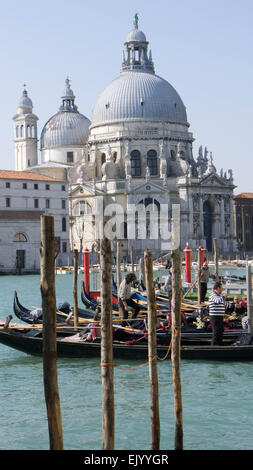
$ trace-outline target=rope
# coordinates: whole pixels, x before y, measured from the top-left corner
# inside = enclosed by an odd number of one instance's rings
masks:
[[[149,361],[146,362],[138,366],[134,367],[121,367],[114,363],[102,363],[100,364],[101,366],[116,367],[121,370],[136,370],[147,366],[152,361],[156,359],[163,361],[167,358],[171,349],[171,345],[172,339],[171,341],[168,348],[168,349],[166,353],[163,357],[159,357],[157,354],[154,356],[149,357]],[[174,329],[180,328],[182,327],[176,327],[175,325]],[[136,342],[140,340],[141,338],[138,340],[136,340]],[[121,342],[124,344],[126,343]]]

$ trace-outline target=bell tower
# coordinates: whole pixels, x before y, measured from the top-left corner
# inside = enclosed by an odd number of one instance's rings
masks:
[[[27,93],[26,86],[25,84],[22,96],[19,100],[17,114],[13,117],[14,125],[14,134],[15,156],[15,170],[20,171],[29,170],[30,167],[38,164],[38,157],[37,144],[38,140],[37,135],[37,125],[38,117],[33,112],[33,104]]]

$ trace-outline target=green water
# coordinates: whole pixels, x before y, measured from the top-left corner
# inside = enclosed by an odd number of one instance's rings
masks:
[[[253,420],[252,382],[253,376],[253,363],[186,361],[181,361],[181,371],[183,410],[184,449],[196,450],[248,450],[253,448],[252,428]],[[49,450],[47,418],[44,396],[42,359],[28,355],[0,345],[0,446],[0,450]],[[64,447],[69,450],[102,449],[101,383],[99,358],[95,359],[58,359],[58,380],[61,406],[64,442]],[[137,361],[117,360],[117,366],[114,370],[115,416],[115,450],[137,450],[150,449],[150,420],[148,367],[138,368],[141,363]],[[4,319],[12,310],[13,294],[16,289],[21,303],[28,308],[41,305],[39,276],[0,276],[0,318]],[[158,366],[161,439],[160,449],[172,450],[174,446],[174,412],[171,361],[159,361]],[[71,275],[57,275],[56,280],[57,298],[72,302],[73,281]],[[79,275],[79,288],[83,276]]]

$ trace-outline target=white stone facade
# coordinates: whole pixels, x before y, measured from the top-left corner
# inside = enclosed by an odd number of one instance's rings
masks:
[[[0,273],[16,273],[21,261],[21,272],[38,272],[40,267],[39,251],[41,238],[40,214],[54,215],[54,222],[56,242],[59,253],[57,257],[57,264],[67,264],[69,249],[69,219],[68,196],[68,185],[66,181],[27,172],[4,171],[0,171]]]

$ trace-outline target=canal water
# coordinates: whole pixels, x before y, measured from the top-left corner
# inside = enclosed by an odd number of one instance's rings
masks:
[[[253,446],[252,430],[253,422],[253,400],[252,395],[253,363],[187,361],[183,360],[181,364],[184,446],[184,450],[251,450]],[[44,395],[42,358],[27,355],[0,344],[0,450],[49,450],[49,444],[46,409]],[[102,396],[100,368],[100,359],[58,359],[58,379],[62,417],[64,444],[65,450],[102,450],[102,425],[101,404]],[[143,367],[140,361],[117,360],[114,373],[115,409],[115,450],[151,450],[150,439],[149,379],[147,366]],[[13,313],[12,307],[14,290],[17,290],[20,302],[28,308],[41,306],[40,275],[0,276],[0,319],[5,319],[8,314]],[[161,440],[160,450],[172,450],[174,446],[174,411],[171,361],[158,361]],[[58,299],[66,300],[72,305],[73,279],[71,274],[56,276],[56,291]],[[79,294],[83,275],[79,274]]]

